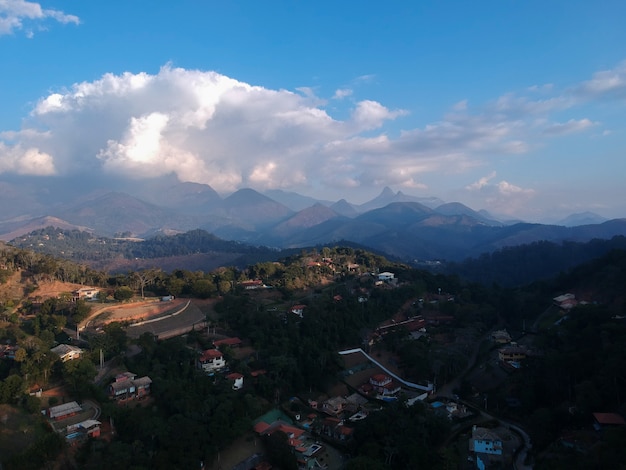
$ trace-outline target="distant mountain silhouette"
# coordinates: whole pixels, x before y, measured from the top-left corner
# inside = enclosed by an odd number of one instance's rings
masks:
[[[354,205],[343,199],[336,202],[320,201],[293,193],[276,190],[262,194],[250,188],[241,189],[223,198],[208,185],[193,183],[181,183],[170,176],[130,185],[120,182],[120,186],[132,189],[132,193],[121,191],[108,191],[99,186],[98,181],[78,182],[71,188],[70,180],[56,181],[53,186],[37,185],[37,179],[16,178],[16,182],[0,181],[0,194],[12,203],[0,205],[0,239],[7,240],[45,226],[84,230],[103,236],[125,233],[144,238],[157,234],[175,234],[201,228],[223,239],[259,246],[263,245],[275,248],[296,248],[350,241],[403,260],[428,259],[458,260],[509,247],[541,241],[574,241],[585,242],[595,238],[608,239],[616,235],[626,235],[626,219],[616,219],[599,223],[585,223],[591,220],[603,220],[590,213],[574,214],[561,225],[533,224],[513,221],[503,222],[485,211],[476,211],[458,202],[445,203],[437,198],[417,198],[386,188],[375,198],[362,205]],[[272,194],[291,205],[273,199],[267,195]]]
[[[570,215],[558,222],[558,225],[562,225],[568,227],[578,226],[582,225],[599,224],[609,220],[599,215],[592,212],[585,212],[581,213],[576,213]]]

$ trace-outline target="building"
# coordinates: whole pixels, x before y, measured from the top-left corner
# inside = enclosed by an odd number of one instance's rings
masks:
[[[152,380],[147,376],[136,378],[136,374],[128,372],[117,375],[114,382],[109,385],[109,395],[116,400],[125,400],[138,398],[142,398],[150,394],[150,391]]]
[[[94,287],[85,287],[77,290],[73,291],[72,295],[74,300],[91,300],[96,299],[100,291],[100,290]]]
[[[227,338],[213,341],[213,345],[218,349],[222,346],[228,346],[232,348],[236,348],[240,346],[242,344],[242,340],[241,339],[237,337],[232,337],[234,338]]]
[[[100,436],[100,428],[101,422],[91,419],[90,420],[86,420],[79,423],[68,426],[67,425],[66,434],[70,435],[73,433],[80,433],[87,437],[96,438]]]
[[[60,344],[50,350],[50,351],[59,356],[62,362],[67,362],[67,361],[80,358],[81,354],[82,354],[83,350],[77,347],[70,345],[64,344]]]
[[[497,330],[492,332],[491,337],[492,341],[497,344],[507,344],[511,342],[511,338],[509,333],[508,333],[506,329],[504,330]]]
[[[390,272],[383,272],[378,274],[378,281],[389,282],[390,282],[394,280],[395,278],[395,274]]]
[[[599,430],[605,428],[624,426],[626,422],[622,416],[616,413],[604,413],[597,412],[593,413],[594,423],[594,429]]]
[[[393,381],[392,378],[383,373],[372,375],[367,383],[362,387],[364,391],[370,390],[377,394],[377,397],[382,399],[394,397],[400,392],[401,388],[398,384]]]
[[[234,372],[229,374],[224,377],[228,380],[232,382],[232,390],[239,390],[244,387],[243,386],[244,382],[244,377],[242,374]]]
[[[239,284],[246,290],[251,290],[260,289],[264,287],[263,281],[256,279],[258,280],[253,280],[243,281]]]
[[[82,408],[76,401],[72,401],[67,403],[51,407],[47,411],[47,416],[51,419],[57,420],[62,420],[70,417],[82,412]]]
[[[525,359],[528,355],[529,351],[527,348],[516,345],[511,345],[498,350],[498,356],[500,361],[505,362],[518,362]]]
[[[575,295],[570,293],[567,293],[553,298],[554,305],[564,310],[569,310],[577,305],[578,301],[576,300]]]
[[[304,309],[306,308],[306,305],[294,305],[291,309],[290,311],[301,318],[303,318]]]
[[[220,370],[226,366],[226,362],[222,353],[217,349],[208,349],[203,352],[198,359],[197,363],[197,367],[208,373],[214,372]]]
[[[342,397],[338,396],[330,398],[322,403],[322,411],[332,416],[337,416],[343,412],[348,401]]]
[[[503,445],[502,440],[496,433],[489,429],[477,426],[473,426],[472,431],[472,436],[469,443],[469,450],[478,454],[496,455],[500,457],[503,453]]]

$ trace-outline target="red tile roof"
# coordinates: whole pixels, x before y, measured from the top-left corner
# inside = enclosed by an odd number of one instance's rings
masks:
[[[594,418],[599,424],[604,425],[622,425],[626,424],[624,418],[620,415],[616,413],[593,413]]]
[[[215,349],[208,349],[210,350],[205,350],[201,355],[199,359],[201,362],[222,357],[223,355],[219,350]]]
[[[233,337],[235,338],[227,338],[213,341],[213,345],[217,347],[221,346],[222,345],[234,346],[239,345],[243,342],[242,341],[241,339],[237,337]]]

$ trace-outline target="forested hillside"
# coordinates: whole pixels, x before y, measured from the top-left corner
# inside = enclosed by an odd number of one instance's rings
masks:
[[[192,468],[203,462],[213,462],[234,443],[257,438],[250,432],[255,418],[275,407],[290,415],[320,414],[307,403],[327,398],[339,387],[354,392],[348,378],[357,370],[348,370],[339,350],[362,347],[394,368],[407,380],[416,383],[436,382],[443,390],[448,383],[467,405],[520,425],[531,435],[536,468],[613,468],[623,461],[624,428],[594,432],[592,412],[626,413],[626,325],[623,287],[626,283],[626,251],[615,250],[553,278],[514,288],[470,282],[461,277],[432,273],[393,262],[365,250],[339,246],[303,251],[277,261],[253,263],[244,269],[225,267],[211,272],[146,270],[114,275],[4,244],[0,251],[0,340],[6,356],[0,360],[0,408],[12,420],[21,413],[32,421],[29,430],[39,429],[31,445],[17,440],[17,436],[0,434],[0,448],[8,457],[0,461],[8,469],[41,468],[42,462],[55,460],[68,468],[105,469],[114,461],[121,468]],[[467,441],[452,441],[451,424],[424,403],[408,409],[400,399],[391,405],[379,401],[366,419],[350,426],[352,437],[344,442],[328,438],[323,417],[312,421],[310,432],[346,456],[346,469],[455,468],[466,458]],[[72,343],[68,335],[95,311],[133,304],[171,294],[188,300],[203,309],[205,326],[164,341],[151,332],[131,339],[127,322],[110,322],[99,330],[84,328],[80,344],[86,353],[79,359],[62,363],[49,349],[57,343]],[[40,411],[56,402],[51,398],[30,396],[30,390],[64,389],[66,400],[90,400],[101,408],[101,421],[115,423],[115,438],[93,440],[69,453],[67,442],[46,430]],[[229,369],[245,378],[244,390],[234,390],[224,373],[207,374],[197,367],[198,356],[217,338],[241,338],[243,347],[223,349]],[[117,371],[129,371],[152,379],[152,394],[147,400],[119,405],[106,393]],[[498,346],[488,340],[493,330],[506,328],[519,344],[533,351],[516,370],[497,362]],[[95,302],[77,301],[69,291],[45,298],[41,293],[47,284],[64,281],[99,289]],[[285,468],[295,468],[290,448],[278,438],[258,440],[268,459]],[[575,430],[592,444],[580,455],[571,455],[561,443]],[[579,304],[567,312],[553,305],[554,296],[567,292],[575,296]],[[408,319],[424,326],[416,336],[403,326]],[[98,374],[101,353],[107,360],[109,375]],[[392,282],[380,281],[377,273],[393,273]],[[583,247],[563,247],[575,253]]]

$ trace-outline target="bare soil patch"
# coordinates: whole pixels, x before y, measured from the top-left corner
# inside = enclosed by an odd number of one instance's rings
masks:
[[[183,299],[178,299],[166,302],[161,302],[159,298],[151,300],[141,301],[127,304],[119,304],[100,308],[98,315],[94,320],[94,325],[103,324],[107,324],[113,322],[133,322],[142,321],[173,313],[181,309],[185,305],[187,301]]]

